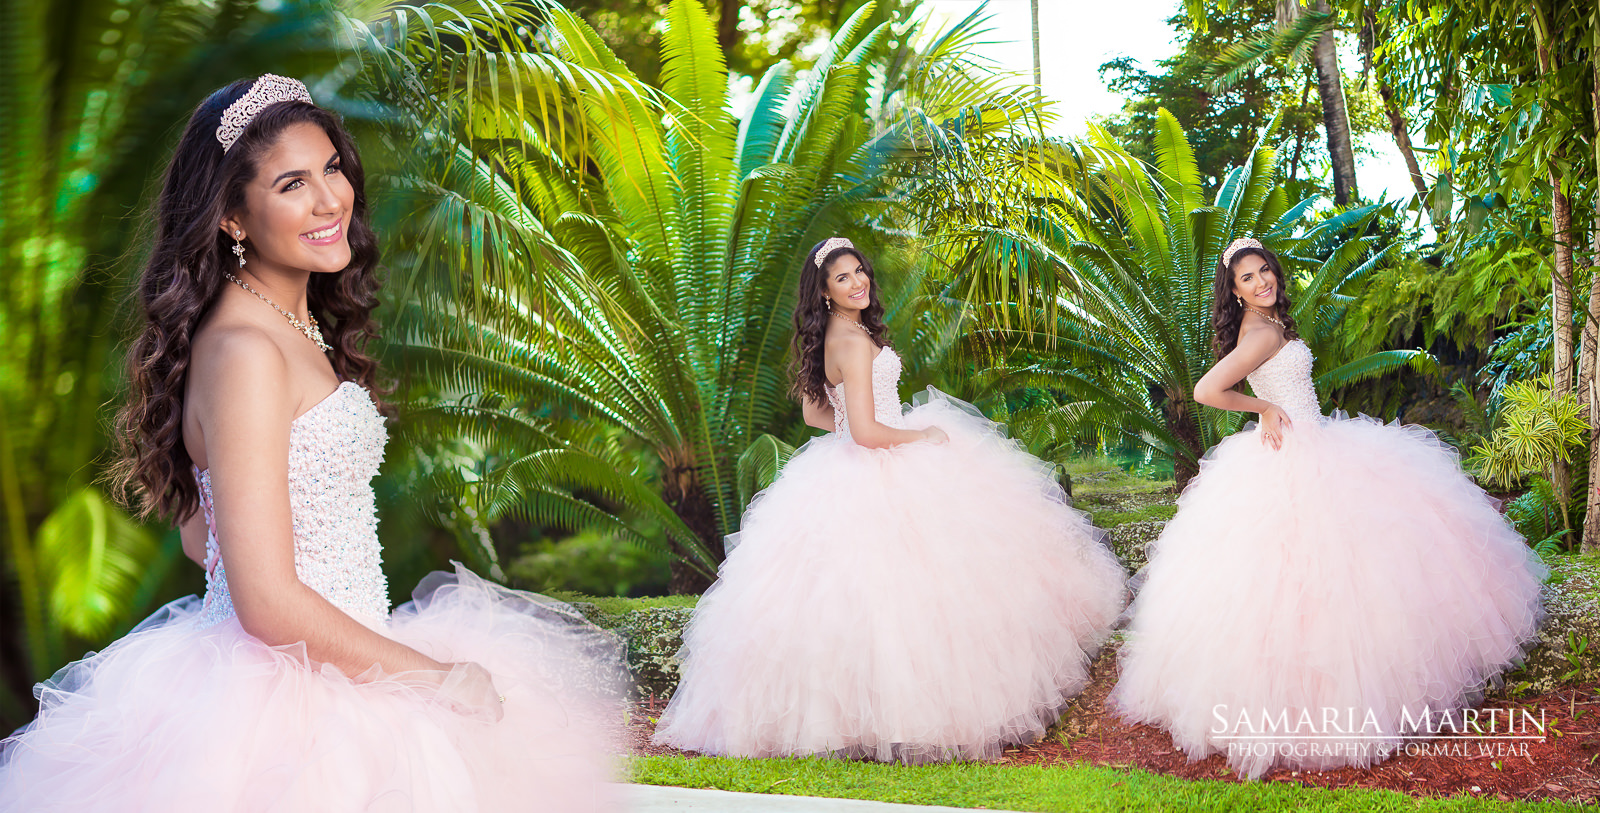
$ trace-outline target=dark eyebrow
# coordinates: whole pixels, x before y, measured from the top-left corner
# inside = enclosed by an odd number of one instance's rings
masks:
[[[305,177],[309,175],[309,172],[302,170],[292,170],[281,174],[270,184],[275,187],[285,179],[297,177]],[[340,159],[339,153],[335,152],[324,165],[325,168],[332,165]]]

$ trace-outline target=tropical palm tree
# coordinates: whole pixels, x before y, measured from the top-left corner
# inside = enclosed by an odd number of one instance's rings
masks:
[[[1219,58],[1216,68],[1218,86],[1227,87],[1267,59],[1281,56],[1310,62],[1315,71],[1334,183],[1335,201],[1340,206],[1352,205],[1358,197],[1350,120],[1337,53],[1338,9],[1329,5],[1328,0],[1279,0],[1276,4],[1276,30],[1231,47]],[[1190,14],[1200,13],[1195,19],[1203,31],[1204,5],[1189,1]],[[1360,19],[1364,14],[1365,0],[1357,0],[1353,12]]]
[[[1181,126],[1166,110],[1159,111],[1156,167],[1142,165],[1100,129],[1092,129],[1086,154],[1093,163],[1094,207],[1056,205],[1042,212],[1032,231],[1045,248],[1064,257],[1075,286],[1063,294],[1053,334],[1027,330],[1013,351],[1023,362],[1007,365],[1000,380],[1004,386],[1041,388],[1061,393],[1076,419],[1097,422],[1172,459],[1180,485],[1196,472],[1201,454],[1238,426],[1238,414],[1200,408],[1193,398],[1193,385],[1212,364],[1210,315],[1214,270],[1221,252],[1234,238],[1253,235],[1283,259],[1302,334],[1318,356],[1317,385],[1327,390],[1407,365],[1426,370],[1433,360],[1420,350],[1385,351],[1354,360],[1343,358],[1335,327],[1351,301],[1346,289],[1377,265],[1389,248],[1377,237],[1363,234],[1379,207],[1370,206],[1342,213],[1302,230],[1315,198],[1292,202],[1279,182],[1274,151],[1258,144],[1247,164],[1229,173],[1213,200],[1203,200],[1197,164]]]
[[[396,338],[400,359],[435,395],[416,412],[423,424],[486,440],[491,456],[468,471],[456,470],[436,480],[489,517],[515,512],[537,521],[627,532],[624,510],[662,526],[679,556],[674,589],[701,587],[720,559],[722,536],[738,526],[734,459],[748,442],[750,428],[770,426],[785,410],[787,320],[804,251],[837,228],[868,193],[871,135],[864,117],[869,61],[882,50],[887,26],[866,27],[870,8],[849,19],[807,76],[782,62],[761,78],[751,112],[737,125],[727,112],[727,79],[713,24],[699,3],[680,0],[666,10],[659,112],[640,101],[623,112],[581,105],[567,126],[586,127],[591,162],[567,162],[559,151],[528,150],[526,144],[550,131],[505,114],[489,134],[473,119],[454,153],[481,181],[464,215],[452,216],[445,240],[457,240],[481,222],[484,253],[499,255],[501,267],[474,273],[476,292],[466,295],[434,274],[405,305],[405,335]],[[549,8],[544,21],[553,57],[596,75],[631,76],[585,23],[561,9]],[[661,482],[621,455],[606,425],[652,450],[660,462]]]
[[[485,272],[473,275],[475,294],[463,297],[438,271],[419,280],[396,351],[425,391],[415,415],[423,432],[472,439],[482,458],[441,471],[433,483],[486,519],[509,515],[570,528],[594,526],[643,543],[651,537],[641,526],[661,528],[678,556],[672,587],[683,592],[705,585],[742,513],[737,460],[759,432],[790,434],[796,408],[787,396],[787,346],[798,271],[813,244],[841,231],[876,255],[894,319],[919,322],[916,281],[928,264],[903,235],[908,211],[894,167],[961,121],[995,131],[1018,127],[1032,108],[1005,100],[1032,98],[964,70],[978,18],[919,39],[909,8],[864,6],[844,23],[809,71],[780,62],[758,82],[749,112],[737,123],[727,114],[727,79],[711,22],[698,3],[681,0],[667,7],[659,113],[643,108],[622,123],[583,110],[567,126],[588,126],[589,161],[526,157],[525,134],[549,130],[514,122],[497,124],[492,138],[465,134],[452,151],[483,181],[464,216],[435,231],[448,241],[481,232]],[[583,69],[626,78],[627,71],[581,20],[551,8],[543,35],[555,57]],[[648,448],[654,461],[642,463],[632,452]],[[986,105],[1011,111],[1003,115],[977,113]]]

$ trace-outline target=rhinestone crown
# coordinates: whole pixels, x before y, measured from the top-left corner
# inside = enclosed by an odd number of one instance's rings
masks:
[[[302,101],[309,104],[315,104],[305,85],[298,80],[273,74],[265,74],[253,83],[249,90],[225,109],[215,135],[226,153],[237,140],[251,121],[265,108],[276,103],[288,101]]]
[[[1222,255],[1222,262],[1224,266],[1228,266],[1231,262],[1232,257],[1239,251],[1248,248],[1260,249],[1265,250],[1263,245],[1258,239],[1245,237],[1234,240],[1225,250]]]
[[[828,255],[835,250],[842,248],[854,248],[853,244],[846,238],[835,236],[825,240],[815,254],[814,259],[815,264],[820,267]]]

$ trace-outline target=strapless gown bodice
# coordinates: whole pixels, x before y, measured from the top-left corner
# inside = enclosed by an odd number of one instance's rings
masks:
[[[1293,339],[1281,348],[1276,355],[1264,362],[1246,378],[1257,398],[1276,405],[1283,409],[1292,421],[1317,419],[1323,416],[1315,390],[1312,377],[1313,355],[1309,347],[1301,339]]]
[[[387,582],[382,566],[372,481],[382,461],[387,437],[383,419],[366,390],[353,382],[347,382],[291,423],[288,468],[297,575],[301,581],[344,612],[369,623],[383,622],[389,611]],[[216,536],[210,470],[196,473],[201,504],[207,524],[207,589],[197,624],[208,627],[235,616],[226,578],[226,568]]]
[[[903,408],[899,399],[898,384],[903,367],[901,359],[891,347],[884,346],[879,350],[872,364],[872,391],[875,418],[880,424],[895,428],[905,428]],[[844,385],[842,381],[839,385],[828,386],[826,390],[830,404],[833,408],[836,433],[849,439],[850,434],[844,394]]]

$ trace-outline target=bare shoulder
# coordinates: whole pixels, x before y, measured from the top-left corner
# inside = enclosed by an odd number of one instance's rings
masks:
[[[824,351],[831,378],[834,371],[838,372],[841,377],[848,371],[860,368],[870,368],[878,350],[876,343],[866,334],[858,330],[850,329],[849,331],[837,330],[829,331],[824,342]]]
[[[1282,327],[1254,313],[1247,313],[1240,327],[1240,331],[1234,352],[1244,359],[1252,359],[1257,363],[1263,362],[1275,355],[1287,342]]]
[[[242,408],[252,411],[273,406],[292,409],[289,382],[289,363],[281,345],[261,327],[242,321],[219,320],[204,325],[196,334],[191,355],[189,395],[201,405],[213,408]]]
[[[1287,342],[1283,327],[1253,312],[1247,312],[1241,322],[1238,344],[1243,346],[1248,340],[1252,345],[1260,343],[1275,347],[1280,347]]]

